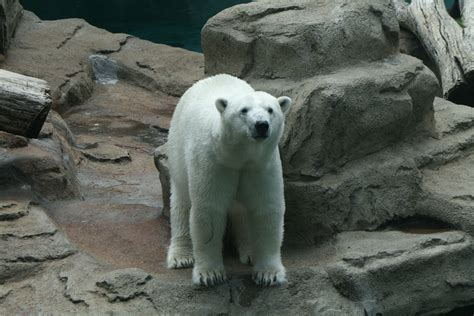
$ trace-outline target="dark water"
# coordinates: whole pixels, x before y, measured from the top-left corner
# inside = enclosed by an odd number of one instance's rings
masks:
[[[237,4],[251,2],[238,0],[115,0],[19,0],[25,9],[32,11],[43,20],[51,20],[67,18],[83,18],[93,25],[114,32],[126,33],[155,42],[197,51],[201,51],[200,36],[200,30],[209,18],[224,9]]]

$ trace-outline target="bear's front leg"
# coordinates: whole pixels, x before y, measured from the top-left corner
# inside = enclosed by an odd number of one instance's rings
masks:
[[[270,166],[257,172],[248,171],[243,174],[239,187],[239,198],[248,210],[248,223],[251,237],[254,269],[253,279],[257,284],[262,285],[269,286],[282,284],[286,282],[286,271],[282,263],[281,256],[281,247],[283,238],[284,212],[283,179],[282,180],[281,169],[278,165]]]
[[[197,181],[190,186],[191,200],[190,229],[193,248],[193,252],[195,261],[193,272],[193,283],[201,285],[210,286],[222,283],[226,280],[222,254],[223,238],[226,226],[227,214],[229,208],[235,196],[238,178],[236,172],[223,167],[211,166],[213,167],[199,170],[191,177]]]

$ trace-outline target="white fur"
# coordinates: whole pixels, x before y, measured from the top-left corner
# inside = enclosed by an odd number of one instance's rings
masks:
[[[167,260],[169,268],[181,268],[193,266],[193,283],[207,285],[218,284],[226,279],[222,255],[222,243],[228,215],[231,221],[241,260],[247,264],[250,260],[254,266],[254,280],[259,284],[272,285],[286,282],[285,269],[281,261],[280,249],[283,236],[284,199],[282,171],[278,145],[284,126],[284,114],[292,103],[288,97],[276,98],[264,92],[256,91],[244,81],[229,75],[218,75],[196,82],[180,99],[172,119],[168,142],[168,151],[171,180],[171,242]],[[268,138],[255,138],[257,131],[254,124],[258,121],[269,121]],[[244,108],[248,109],[246,113],[240,112]],[[232,207],[234,203],[241,206]]]

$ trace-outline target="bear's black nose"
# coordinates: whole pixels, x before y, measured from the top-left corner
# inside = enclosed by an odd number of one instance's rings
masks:
[[[255,126],[258,136],[263,137],[267,136],[268,128],[269,130],[269,125],[267,121],[257,121],[255,125]]]

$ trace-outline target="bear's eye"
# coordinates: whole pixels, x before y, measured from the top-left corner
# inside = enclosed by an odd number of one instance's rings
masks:
[[[247,108],[243,108],[241,111],[242,114],[246,114],[248,111],[248,109]]]
[[[268,113],[272,114],[273,113],[273,109],[272,108],[268,108]]]

